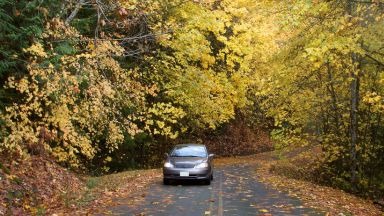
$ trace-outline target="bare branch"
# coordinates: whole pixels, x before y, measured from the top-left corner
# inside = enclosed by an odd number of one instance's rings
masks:
[[[79,2],[77,3],[75,8],[67,19],[66,18],[65,25],[69,25],[71,21],[75,18],[80,9],[85,2],[85,0],[79,0]]]
[[[162,35],[166,35],[170,33],[172,33],[172,31],[166,31],[168,32],[156,33],[151,33],[143,35],[138,35],[129,37],[119,38],[99,38],[96,40],[101,41],[121,41],[122,43],[134,41],[138,40],[149,39],[155,38]],[[84,38],[86,39],[67,39],[55,40],[51,41],[54,43],[58,43],[66,41],[81,42],[93,41],[95,39],[89,39]]]
[[[369,54],[366,53],[365,56],[377,63],[378,65],[383,66],[384,66],[384,63],[375,58]]]
[[[97,22],[95,30],[94,43],[95,47],[97,47],[97,41],[99,33],[100,21],[101,15],[100,8],[98,0],[96,0],[97,6],[98,4],[97,11]]]

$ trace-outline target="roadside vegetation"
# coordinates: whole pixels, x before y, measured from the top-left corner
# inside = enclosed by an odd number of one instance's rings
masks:
[[[318,158],[321,153],[319,146],[313,146],[308,148],[286,149],[282,152],[278,151],[258,156],[261,166],[256,171],[257,175],[261,178],[261,181],[279,190],[287,192],[291,196],[300,198],[305,206],[321,209],[328,213],[325,215],[382,215],[384,209],[383,200],[379,199],[367,199],[351,194],[339,189],[329,181],[329,176],[324,175],[322,171],[324,165],[320,163]]]
[[[220,0],[216,1],[200,0],[150,0],[146,1],[128,0],[48,0],[0,0],[0,183],[1,213],[29,213],[44,214],[48,202],[46,196],[59,198],[62,187],[81,188],[92,187],[93,183],[79,176],[97,176],[128,170],[159,167],[164,155],[174,143],[189,142],[203,142],[218,155],[228,156],[252,154],[272,150],[295,152],[307,147],[308,155],[291,159],[284,153],[276,155],[282,161],[270,168],[272,172],[337,188],[374,200],[382,200],[384,195],[384,51],[384,2],[380,0],[364,1],[340,0],[330,1]],[[65,186],[64,176],[73,179],[73,185]],[[37,193],[53,187],[52,194]],[[296,166],[297,162],[307,166]]]

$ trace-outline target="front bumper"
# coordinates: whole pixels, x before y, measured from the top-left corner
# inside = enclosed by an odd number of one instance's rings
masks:
[[[183,180],[194,179],[199,180],[203,180],[210,179],[212,174],[212,170],[209,166],[209,168],[187,168],[189,169],[181,168],[163,168],[163,175],[164,179],[173,179],[177,180],[178,179]],[[180,172],[189,172],[189,176],[180,176]]]

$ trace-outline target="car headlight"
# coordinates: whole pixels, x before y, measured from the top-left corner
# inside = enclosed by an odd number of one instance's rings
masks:
[[[165,168],[172,168],[175,166],[169,162],[165,162],[164,165]]]
[[[208,167],[208,163],[206,162],[202,162],[204,163],[201,163],[197,165],[195,165],[195,168],[207,168]]]

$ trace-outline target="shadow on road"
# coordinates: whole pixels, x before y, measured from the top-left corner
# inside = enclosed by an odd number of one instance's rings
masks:
[[[169,183],[169,184],[163,186],[210,186],[205,183],[206,182],[199,180],[201,181],[197,180],[171,180]],[[160,182],[158,183],[164,185],[162,184],[164,183]],[[213,183],[213,182],[214,181],[210,182]]]

